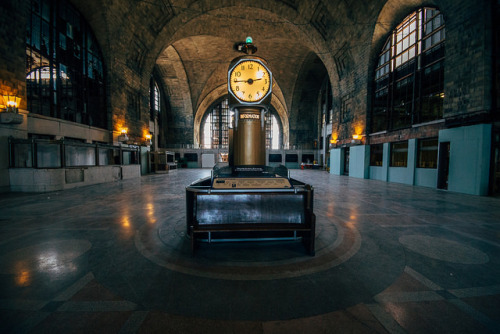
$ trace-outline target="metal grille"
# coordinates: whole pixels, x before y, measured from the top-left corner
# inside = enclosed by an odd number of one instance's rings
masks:
[[[211,129],[210,130],[212,135],[211,138],[211,148],[228,148],[229,144],[229,124],[230,120],[228,100],[227,98],[223,100],[212,109],[210,116]]]
[[[375,81],[374,106],[372,113],[372,132],[405,128],[415,124],[441,119],[443,115],[444,79],[444,46],[445,32],[443,16],[436,8],[421,8],[405,18],[401,23],[391,34],[384,45],[380,54],[375,74]]]

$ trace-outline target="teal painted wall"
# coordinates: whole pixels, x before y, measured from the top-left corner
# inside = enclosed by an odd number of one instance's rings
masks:
[[[427,187],[436,188],[437,186],[437,169],[425,168],[416,168],[415,171],[415,180],[414,184],[418,186],[423,186]]]
[[[387,168],[386,168],[383,166],[370,166],[369,171],[369,178],[371,179],[385,181],[387,180]]]
[[[388,174],[389,158],[389,143],[384,143],[383,146],[383,155],[382,166],[370,166],[369,169],[369,178],[372,179],[384,181],[387,181]]]
[[[149,169],[148,152],[150,151],[150,147],[146,147],[142,146],[140,147],[141,163],[141,175],[144,175],[149,173],[150,172]]]
[[[388,167],[388,181],[391,182],[401,183],[413,185],[414,183],[415,159],[416,151],[415,147],[416,143],[416,139],[410,139],[408,142],[408,150],[407,167]],[[390,158],[390,152],[388,152],[389,156]]]
[[[330,150],[330,173],[335,175],[339,175],[343,174],[343,158],[342,149],[340,148],[335,148]]]
[[[368,145],[359,145],[357,146],[350,146],[349,172],[349,176],[360,178],[369,178],[369,171],[370,151]]]
[[[488,190],[489,172],[491,152],[491,138],[492,128],[490,124],[481,124],[471,126],[441,130],[439,133],[439,142],[450,142],[450,159],[448,183],[448,190],[462,193],[466,193],[476,195],[488,195]]]
[[[416,168],[417,156],[416,157],[417,149],[417,140],[413,139],[408,142],[408,167],[405,168],[401,167],[389,167],[390,161],[390,143],[384,143],[383,148],[383,159],[382,166],[369,166],[369,178],[377,180],[403,183],[435,188],[437,185],[437,169],[432,169]],[[368,160],[369,158],[369,151],[368,153]]]
[[[489,123],[471,126],[440,130],[438,142],[450,142],[450,161],[448,183],[448,190],[451,191],[476,195],[488,195],[489,170],[490,166],[492,127]],[[411,139],[408,143],[408,160],[407,167],[389,167],[390,159],[390,143],[383,143],[383,161],[382,166],[368,166],[369,178],[377,180],[402,183],[412,185],[437,188],[438,169],[416,168],[418,139]],[[356,159],[355,147],[351,147],[351,159]],[[355,165],[350,165],[351,173],[357,173]]]

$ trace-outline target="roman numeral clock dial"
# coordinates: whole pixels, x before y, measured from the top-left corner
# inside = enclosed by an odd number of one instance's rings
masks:
[[[264,64],[264,63],[257,59],[243,59],[239,61],[229,70],[228,81],[230,93],[240,102],[244,104],[257,104],[265,99],[271,92],[271,85],[272,77],[271,73]]]

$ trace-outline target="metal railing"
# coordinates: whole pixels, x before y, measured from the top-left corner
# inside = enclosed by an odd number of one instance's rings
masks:
[[[9,168],[61,168],[99,166],[140,164],[140,147],[134,146],[124,147],[98,143],[87,143],[62,140],[30,139],[19,139],[9,138]]]

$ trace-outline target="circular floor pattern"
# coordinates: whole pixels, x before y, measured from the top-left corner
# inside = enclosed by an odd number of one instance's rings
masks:
[[[342,223],[319,213],[316,222],[316,253],[314,257],[307,255],[301,241],[279,241],[224,243],[202,243],[193,257],[191,253],[190,240],[186,235],[185,218],[156,225],[143,225],[136,233],[135,244],[140,253],[153,262],[174,271],[201,277],[231,280],[265,280],[298,277],[330,269],[344,262],[357,253],[361,245],[361,237],[356,228]]]
[[[432,237],[423,235],[408,235],[399,238],[399,242],[404,245],[407,249],[425,256],[438,260],[461,264],[483,264],[489,261],[488,255],[477,249],[457,242],[441,238]]]

